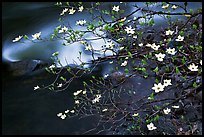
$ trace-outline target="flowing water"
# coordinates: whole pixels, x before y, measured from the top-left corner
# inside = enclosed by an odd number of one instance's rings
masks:
[[[50,61],[51,54],[59,50],[59,57],[62,61],[63,65],[66,65],[65,58],[69,64],[73,64],[73,60],[77,61],[78,51],[81,50],[84,61],[90,61],[92,58],[90,54],[86,52],[82,46],[78,43],[65,47],[61,45],[61,41],[49,42],[43,42],[35,43],[31,42],[19,43],[12,43],[12,40],[19,35],[23,35],[25,34],[31,37],[32,34],[42,31],[42,38],[46,37],[52,33],[54,28],[59,25],[58,19],[62,9],[55,7],[54,3],[40,2],[42,3],[28,2],[30,3],[22,2],[15,2],[11,3],[2,3],[2,26],[3,30],[2,45],[3,76],[2,97],[2,130],[3,134],[79,134],[89,129],[94,126],[94,118],[88,118],[80,120],[76,118],[66,120],[62,120],[57,117],[56,114],[72,107],[73,105],[73,92],[82,88],[82,81],[90,79],[90,75],[74,81],[66,91],[60,92],[51,92],[47,90],[37,92],[33,90],[33,86],[51,83],[54,78],[43,71],[30,75],[18,77],[14,77],[8,74],[6,63],[30,59],[36,59]],[[76,21],[82,19],[90,20],[90,18],[86,12],[82,14],[78,13],[72,16],[67,17],[67,21],[72,22],[70,25],[75,29],[83,29],[83,27],[76,27]],[[95,70],[92,75],[101,76],[109,72],[110,69],[114,67],[115,64],[107,65],[109,63],[104,63]],[[136,83],[140,83],[145,86],[143,94],[150,88],[154,82],[154,78],[147,80],[138,78]],[[126,8],[128,13],[129,12],[134,9],[127,7],[133,3],[128,4],[120,4],[121,8]],[[112,5],[117,3],[106,3],[104,8],[111,9]],[[200,3],[196,3],[189,5],[195,8],[200,7]],[[95,41],[94,45],[100,44],[104,41]],[[159,16],[156,20],[161,24]],[[84,5],[89,7],[89,2]],[[142,2],[137,4],[142,6]],[[92,38],[95,36],[86,36]],[[106,53],[109,55],[112,53]]]

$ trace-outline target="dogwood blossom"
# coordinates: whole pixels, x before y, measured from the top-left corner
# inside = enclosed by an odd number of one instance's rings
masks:
[[[137,37],[137,35],[134,35],[133,38],[136,39]]]
[[[179,6],[174,5],[170,8],[175,9]]]
[[[193,63],[189,65],[188,68],[189,69],[192,71],[198,71],[198,66],[197,66]]]
[[[120,47],[120,50],[124,49],[124,47]]]
[[[66,110],[65,113],[68,113],[69,111],[70,110]]]
[[[74,10],[73,6],[72,9],[69,9],[69,13],[70,15],[75,13],[76,10]]]
[[[119,10],[119,6],[114,6],[113,5],[112,10],[118,12]]]
[[[178,109],[179,108],[179,104],[178,106],[172,106],[172,108]]]
[[[189,18],[192,16],[188,14],[185,14],[183,15]]]
[[[92,50],[92,49],[91,45],[89,45],[85,47],[85,50]]]
[[[200,60],[200,64],[202,65],[202,60]]]
[[[152,122],[151,123],[147,125],[148,130],[151,130],[149,131],[157,129],[157,126],[156,128]]]
[[[62,114],[60,118],[62,119],[65,119],[66,117],[66,115],[64,114],[63,115]]]
[[[111,49],[113,49],[114,45],[115,44],[111,41],[109,42],[108,42],[104,45],[107,45],[105,46]]]
[[[64,33],[68,31],[68,29],[65,25],[64,27],[60,29],[58,33]]]
[[[139,113],[135,113],[131,116],[136,117],[140,114]]]
[[[15,42],[20,41],[20,39],[24,36],[19,36],[12,41]]]
[[[105,112],[109,109],[106,108],[101,111],[104,112]]]
[[[61,83],[56,87],[60,87],[58,88],[62,87],[63,84]]]
[[[58,113],[57,115],[58,117],[62,116],[62,113]]]
[[[75,104],[79,104],[79,100],[75,100]]]
[[[104,78],[106,78],[110,75],[108,74],[106,74],[105,73]]]
[[[126,27],[125,32],[126,30],[127,34],[134,34],[135,33],[134,29],[135,31],[135,28],[133,28],[130,26],[128,27]]]
[[[151,46],[151,48],[157,51],[160,46],[161,45],[156,45],[154,42]]]
[[[164,81],[164,84],[162,85],[166,86],[173,85],[171,83],[171,79],[167,80],[166,78]]]
[[[101,95],[99,94],[95,96],[97,97],[91,101],[93,102],[91,103],[95,103],[100,101]]]
[[[34,90],[36,90],[40,88],[38,85],[35,87],[34,86]]]
[[[155,91],[155,93],[161,92],[159,91],[164,91],[164,85],[163,85],[160,83],[156,84],[153,85],[155,86],[151,88]]]
[[[74,113],[76,111],[72,110],[71,109],[70,113]]]
[[[82,92],[82,90],[79,90],[73,93],[74,95],[75,96],[76,96]]]
[[[165,109],[163,109],[164,114],[169,114],[171,110],[172,109],[167,108]]]
[[[113,61],[110,61],[109,64],[113,64]]]
[[[168,30],[167,32],[166,30],[166,35],[171,35],[175,32],[174,31]]]
[[[184,39],[185,38],[179,35],[176,40],[177,41],[183,41]]]
[[[39,33],[37,33],[31,36],[34,38],[31,40],[40,39],[41,33],[40,31]]]
[[[83,6],[80,6],[78,10],[80,12],[82,12],[84,8]]]
[[[128,62],[126,61],[125,61],[120,65],[122,66],[126,66]]]
[[[51,69],[55,68],[55,65],[53,63],[50,67],[49,65],[49,69]]]
[[[64,8],[66,9],[63,9],[62,13],[60,14],[61,16],[65,14],[68,10],[68,8]]]
[[[125,17],[121,19],[120,22],[124,22],[126,19],[126,17]]]
[[[161,7],[164,9],[167,9],[169,6],[169,4],[166,5]]]
[[[160,54],[155,54],[155,56],[156,56],[158,61],[163,61],[163,59],[165,56],[165,54],[159,53]]]
[[[140,43],[138,46],[142,47],[143,45],[143,43]]]
[[[84,25],[86,22],[86,20],[78,20],[77,22],[76,20],[76,25]]]
[[[153,45],[148,43],[147,42],[146,47],[151,47]]]
[[[170,49],[172,48],[168,48],[166,51],[168,54],[175,55],[176,53],[175,48]]]
[[[82,94],[86,94],[86,90],[85,89],[82,93]]]

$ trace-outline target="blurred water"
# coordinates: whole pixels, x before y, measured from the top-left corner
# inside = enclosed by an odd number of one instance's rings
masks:
[[[89,80],[89,75],[83,78],[73,82],[69,88],[65,91],[57,93],[50,92],[47,90],[40,92],[33,91],[33,87],[51,82],[54,78],[43,72],[31,76],[14,78],[8,81],[7,77],[3,78],[2,95],[2,128],[3,134],[78,134],[94,126],[94,120],[93,118],[81,120],[74,119],[66,120],[62,120],[57,117],[56,114],[67,109],[73,105],[73,92],[83,87],[81,84],[83,80]],[[89,52],[84,51],[84,47],[78,43],[70,45],[66,47],[62,46],[61,41],[32,43],[33,42],[19,43],[12,43],[12,40],[19,35],[23,35],[25,34],[31,37],[31,34],[41,31],[42,33],[42,38],[50,35],[55,27],[59,25],[58,18],[62,10],[54,6],[54,3],[50,2],[43,2],[39,3],[31,2],[15,2],[11,3],[3,3],[2,6],[2,32],[2,62],[10,62],[28,59],[33,59],[50,60],[50,57],[54,52],[59,51],[59,57],[64,65],[66,65],[65,57],[69,64],[73,64],[73,60],[77,61],[78,52],[82,51],[83,61],[90,61],[92,58]],[[77,27],[75,24],[77,20],[82,19],[91,20],[87,13],[76,13],[75,15],[66,17],[67,20],[74,29],[85,29],[82,27]],[[100,65],[92,75],[100,76],[109,73],[110,69],[117,65],[115,61],[111,66],[108,62]],[[119,5],[128,12],[135,9],[129,6],[135,3],[124,4],[119,2],[115,3],[105,3],[104,8],[111,9],[112,5]],[[145,87],[149,90],[154,79],[148,81],[148,84],[142,78],[141,83],[145,83]],[[194,9],[202,5],[200,3],[190,3],[189,6]],[[94,41],[94,48],[101,48],[97,45],[103,45],[103,41]],[[159,16],[155,19],[161,24],[164,23]],[[143,3],[137,2],[138,5],[143,6]],[[132,17],[137,16],[139,13],[132,15]],[[84,6],[90,6],[88,2]],[[91,35],[86,37],[95,37]],[[111,53],[107,53],[109,56]],[[140,80],[136,81],[140,83]],[[145,93],[146,89],[143,93]]]

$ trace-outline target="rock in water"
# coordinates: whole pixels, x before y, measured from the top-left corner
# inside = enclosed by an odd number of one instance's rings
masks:
[[[19,61],[10,63],[9,66],[10,66],[9,69],[14,76],[19,76],[24,75],[29,73],[40,69],[48,65],[48,63],[40,60],[26,60],[22,61]]]
[[[112,84],[115,85],[119,84],[121,82],[125,79],[126,75],[124,73],[117,71],[118,72],[113,72],[115,73],[110,74],[109,78],[110,78]]]

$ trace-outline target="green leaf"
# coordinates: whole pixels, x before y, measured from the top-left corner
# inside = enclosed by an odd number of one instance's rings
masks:
[[[176,72],[177,74],[180,73],[179,69],[180,68],[176,67]]]
[[[154,121],[158,121],[160,117],[159,117],[158,113],[153,119]]]
[[[141,61],[143,65],[146,65],[147,64],[146,60],[142,59],[142,61]]]
[[[158,110],[161,109],[161,107],[157,105],[153,106],[156,107],[154,108]]]
[[[190,48],[194,49],[194,46],[192,45],[190,45]]]
[[[156,73],[159,71],[158,65],[153,71]]]
[[[159,81],[156,77],[155,82],[156,83],[157,83],[158,85]]]
[[[195,10],[191,9],[189,11],[192,15],[194,11]]]
[[[27,35],[24,35],[24,39],[29,39]]]
[[[128,51],[128,57],[133,58],[132,53]]]
[[[120,13],[124,13],[126,11],[124,10],[120,10]]]
[[[183,58],[181,60],[184,65],[186,62],[186,57],[184,55]]]
[[[180,31],[179,34],[179,35],[184,36],[184,31]]]
[[[198,86],[196,82],[194,82],[193,85],[194,89],[195,88]]]
[[[46,66],[45,70],[49,73],[50,73],[50,71]]]
[[[58,52],[56,52],[52,54],[52,56],[56,56],[60,53]]]
[[[67,71],[70,72],[71,70],[70,66],[69,68],[68,66]]]
[[[128,74],[129,72],[128,68],[125,68],[125,73]]]
[[[83,83],[84,86],[88,85],[84,80]]]
[[[148,74],[146,72],[143,77],[146,79],[148,76]]]
[[[59,78],[64,81],[67,81],[65,80],[67,79],[62,76]]]
[[[193,29],[197,29],[197,25],[193,24],[192,28],[193,26]]]
[[[140,69],[144,72],[146,72],[146,68],[145,69],[144,67]]]
[[[149,23],[152,27],[154,24],[154,19],[151,19]]]

